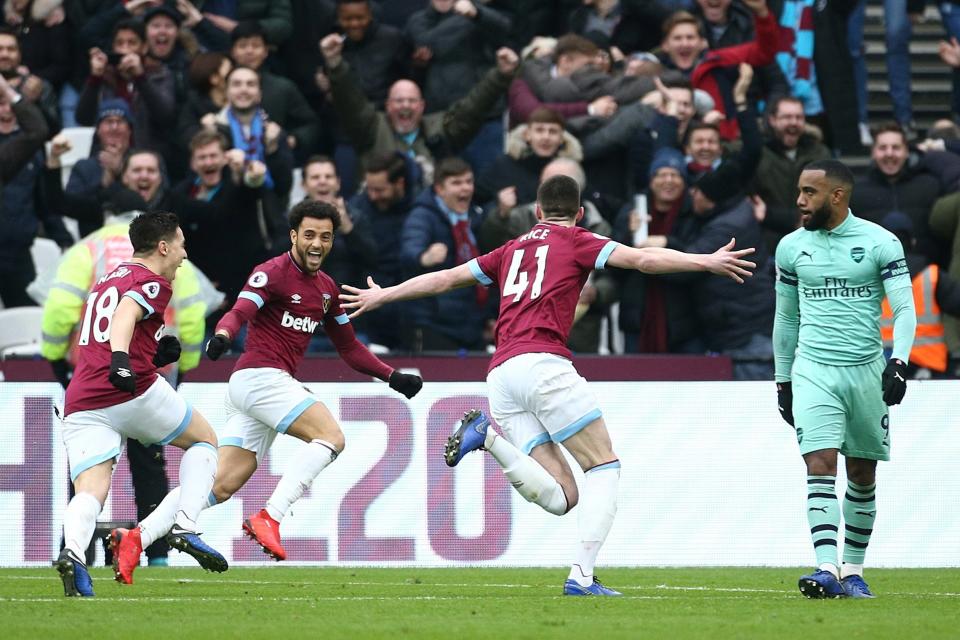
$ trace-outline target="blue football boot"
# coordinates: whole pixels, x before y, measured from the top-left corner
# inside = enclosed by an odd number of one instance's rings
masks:
[[[846,594],[843,586],[837,578],[831,572],[824,570],[819,570],[814,573],[802,576],[799,580],[798,585],[800,590],[806,597],[818,599],[827,598],[837,598],[844,597]]]
[[[850,575],[840,581],[847,597],[854,598],[875,598],[868,586],[861,576],[857,575]]]
[[[586,587],[582,586],[573,579],[567,579],[564,585],[563,595],[572,596],[621,596],[621,593],[605,586],[595,577],[592,584]]]
[[[93,597],[94,593],[90,576],[84,563],[77,559],[65,548],[60,553],[54,565],[60,576],[63,583],[65,596],[70,597]]]
[[[447,439],[444,455],[447,466],[453,467],[457,465],[467,453],[483,448],[490,422],[486,415],[478,410],[472,410],[465,414],[457,431]]]
[[[228,568],[228,564],[225,558],[217,551],[204,542],[197,533],[182,530],[175,527],[165,538],[170,547],[193,556],[204,570],[215,572],[225,572]]]

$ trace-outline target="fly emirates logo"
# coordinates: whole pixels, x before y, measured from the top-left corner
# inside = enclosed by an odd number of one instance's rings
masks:
[[[281,326],[286,327],[290,327],[296,330],[312,334],[320,323],[308,317],[296,317],[290,314],[289,311],[284,311],[281,321]]]

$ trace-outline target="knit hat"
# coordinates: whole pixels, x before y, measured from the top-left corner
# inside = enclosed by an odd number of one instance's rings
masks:
[[[118,116],[124,118],[132,127],[133,123],[133,116],[129,106],[126,101],[118,98],[112,98],[101,101],[96,122],[98,124],[105,118],[113,116]]]
[[[726,202],[742,192],[742,173],[737,163],[727,159],[715,169],[704,173],[694,185],[709,199],[718,205]]]
[[[671,168],[679,172],[685,183],[688,179],[686,160],[682,153],[675,149],[666,147],[660,149],[654,154],[649,171],[649,178],[653,178],[660,169],[665,168]]]
[[[162,4],[162,5],[150,8],[144,13],[142,21],[144,25],[147,25],[152,19],[158,15],[164,15],[168,17],[179,27],[183,20],[182,14],[175,8],[166,4]]]

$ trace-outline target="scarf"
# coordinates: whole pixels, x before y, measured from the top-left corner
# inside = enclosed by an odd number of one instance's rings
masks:
[[[807,115],[816,115],[823,112],[823,103],[818,89],[813,57],[814,53],[814,8],[815,0],[785,0],[780,20],[780,46],[776,59],[791,87],[791,94],[801,100]]]
[[[656,278],[647,278],[643,316],[641,320],[639,342],[639,353],[667,353],[669,346],[666,301],[663,286],[660,280]],[[651,220],[649,224],[649,235],[668,235],[673,230],[683,199],[681,198],[664,213],[651,208]]]
[[[243,127],[233,112],[231,107],[227,107],[226,113],[232,137],[233,146],[243,150],[247,160],[258,160],[266,165],[265,150],[263,141],[265,114],[261,109],[256,112],[250,124],[250,134],[248,138],[244,133]],[[274,185],[269,168],[267,168],[264,183],[265,187],[272,190]]]
[[[440,197],[435,195],[435,200],[440,209],[446,214],[451,225],[451,231],[454,242],[454,263],[457,265],[466,263],[480,255],[475,238],[470,227],[469,213],[459,213],[449,208]],[[489,297],[489,292],[485,286],[477,285],[475,289],[475,298],[477,306],[483,309],[486,305]]]

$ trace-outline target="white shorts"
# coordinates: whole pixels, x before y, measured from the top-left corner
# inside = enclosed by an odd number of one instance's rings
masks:
[[[158,375],[156,381],[140,396],[123,403],[99,409],[73,412],[63,420],[63,440],[66,447],[72,480],[89,468],[120,455],[126,438],[133,438],[145,444],[159,443],[165,445],[177,438],[189,425],[192,415],[192,409],[164,378]]]
[[[508,440],[527,455],[535,447],[550,441],[560,443],[578,432],[603,415],[584,378],[579,375],[570,361],[557,355],[544,353],[527,353],[510,358],[488,373],[487,380],[490,406],[493,419],[499,424]]]
[[[313,394],[286,371],[275,368],[252,368],[235,371],[230,377],[226,400],[226,424],[219,441],[219,446],[235,446],[254,452],[259,463],[271,445],[277,433],[285,433],[291,424],[308,408],[317,401]]]

